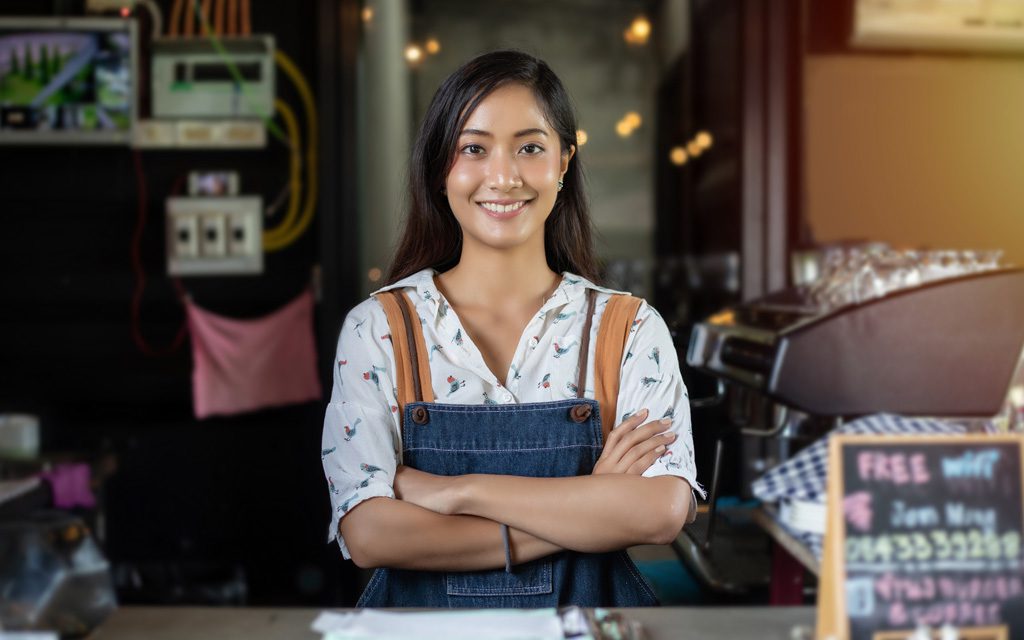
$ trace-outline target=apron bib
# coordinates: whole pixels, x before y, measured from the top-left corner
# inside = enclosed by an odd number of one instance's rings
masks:
[[[609,429],[615,415],[613,405],[603,433],[600,401],[583,398],[589,337],[594,304],[593,291],[589,291],[589,313],[582,342],[578,399],[511,405],[451,405],[432,402],[429,379],[423,384],[424,360],[416,356],[423,335],[415,336],[405,296],[398,294],[385,307],[390,322],[400,317],[407,331],[392,331],[392,336],[406,337],[411,361],[399,363],[400,340],[394,343],[401,388],[411,386],[417,401],[406,404],[402,411],[403,463],[424,472],[448,476],[476,473],[538,477],[565,477],[591,474],[603,446],[603,434]],[[657,598],[624,550],[597,554],[566,551],[512,567],[511,573],[502,569],[462,572],[443,572],[376,569],[357,606],[364,607],[536,608],[568,605],[612,607],[657,606]],[[629,298],[633,308],[622,311],[627,327],[635,315],[638,299]],[[615,362],[614,382],[617,390],[619,360],[613,350],[603,361]],[[598,338],[598,352],[602,354],[603,329]]]

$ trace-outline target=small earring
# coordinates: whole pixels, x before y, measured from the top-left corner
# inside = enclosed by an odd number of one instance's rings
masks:
[[[557,191],[559,191],[560,192],[563,188],[564,184],[563,180],[559,179],[557,182]]]
[[[440,192],[442,195],[446,195],[447,193],[447,189],[444,187],[443,186],[440,190]]]

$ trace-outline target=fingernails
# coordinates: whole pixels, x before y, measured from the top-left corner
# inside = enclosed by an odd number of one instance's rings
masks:
[[[649,411],[647,408],[641,410],[640,414],[645,417],[648,415]]]
[[[665,445],[660,445],[654,450],[657,452],[662,452],[666,449]]]
[[[671,418],[662,418],[660,421],[661,424],[671,424],[672,420]]]
[[[676,438],[676,434],[671,432],[669,432],[662,435],[667,439],[674,439]]]

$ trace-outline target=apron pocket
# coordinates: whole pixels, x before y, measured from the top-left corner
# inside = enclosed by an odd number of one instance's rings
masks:
[[[541,560],[514,566],[511,574],[502,569],[496,570],[446,573],[447,595],[452,596],[507,596],[549,594],[553,592],[552,565],[550,560]]]

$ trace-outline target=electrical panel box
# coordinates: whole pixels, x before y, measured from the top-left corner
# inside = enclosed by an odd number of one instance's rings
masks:
[[[203,38],[156,39],[152,45],[152,113],[155,118],[202,118],[206,119],[243,118],[261,119],[274,113],[275,80],[274,37],[267,35],[237,37],[232,36],[219,38],[222,50],[218,50],[210,40]]]
[[[200,276],[261,274],[263,269],[262,228],[263,205],[261,196],[233,196],[229,197],[172,197],[166,201],[167,221],[167,254],[168,274],[176,276]]]

